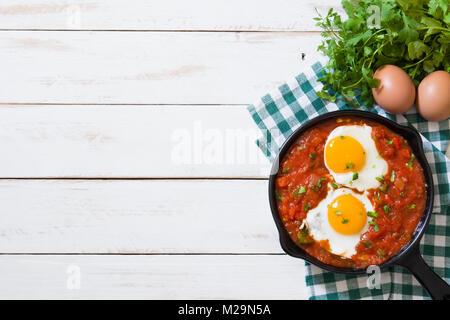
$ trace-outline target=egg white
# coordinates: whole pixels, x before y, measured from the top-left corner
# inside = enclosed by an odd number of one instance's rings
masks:
[[[385,175],[388,170],[388,165],[384,159],[379,154],[374,141],[371,136],[372,128],[366,125],[350,125],[346,126],[340,126],[334,129],[328,136],[325,147],[331,140],[339,136],[349,136],[357,140],[361,144],[365,151],[366,160],[364,166],[358,171],[358,179],[353,180],[353,172],[343,173],[336,173],[329,168],[326,161],[326,146],[325,149],[325,157],[324,161],[325,165],[337,183],[348,187],[357,189],[359,191],[363,191],[368,189],[377,188],[380,186],[380,182],[375,178],[381,175]]]
[[[360,236],[367,231],[369,224],[368,224],[372,219],[371,217],[367,217],[367,221],[365,226],[359,233],[351,235],[344,235],[335,231],[328,221],[328,207],[333,201],[337,197],[345,194],[349,194],[355,197],[362,202],[367,212],[368,211],[374,211],[371,203],[365,194],[360,195],[349,189],[342,188],[338,189],[333,189],[329,184],[327,197],[320,202],[316,207],[308,211],[306,221],[310,234],[316,241],[325,240],[329,240],[330,249],[331,253],[349,258],[356,253],[356,246],[360,240]]]

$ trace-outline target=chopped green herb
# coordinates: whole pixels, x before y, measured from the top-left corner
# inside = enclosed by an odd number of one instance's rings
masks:
[[[323,177],[322,177],[317,181],[319,182],[315,185],[310,185],[310,188],[314,190],[315,191],[320,191],[320,190],[322,186],[322,181],[327,180]]]
[[[404,192],[402,192],[404,191],[400,192],[400,196],[404,197],[402,196],[404,196]]]
[[[303,150],[304,148],[304,146],[299,146],[298,148],[299,150]]]
[[[342,224],[347,224],[349,221],[349,219],[347,219],[343,218],[342,220]]]
[[[373,165],[372,168],[376,168],[376,165]]]
[[[386,204],[386,206],[385,204],[383,208],[386,214],[389,213],[390,209],[390,206]]]
[[[386,142],[391,145],[393,142],[393,140],[389,140],[389,141]]]
[[[384,177],[381,175],[379,176],[377,176],[376,179],[377,181],[382,182],[384,181]]]
[[[367,211],[367,215],[370,217],[374,218],[378,218],[378,214],[375,212],[371,211]]]
[[[306,188],[303,186],[301,186],[298,191],[297,194],[300,195],[304,193],[306,193]]]
[[[363,241],[363,243],[367,248],[371,248],[372,246],[372,245],[370,241]]]
[[[378,139],[374,136],[372,137],[374,141],[378,141]]]
[[[412,168],[413,163],[415,158],[415,156],[416,155],[412,154],[411,155],[410,161],[409,161],[407,166],[409,167],[407,168]]]
[[[397,233],[393,233],[392,235],[393,237],[397,237]]]
[[[317,186],[319,187],[317,188],[321,188],[322,186],[322,181],[326,180],[326,178],[322,177],[321,177],[318,182]]]
[[[341,215],[341,211],[337,210],[336,210],[333,212],[337,215]]]
[[[276,188],[275,193],[276,197],[278,200],[282,200],[285,198],[281,196],[280,196],[279,192]]]
[[[375,226],[374,227],[374,231],[378,232],[379,230],[379,228],[376,222],[372,221],[369,221],[369,225]]]
[[[336,183],[332,182],[331,185],[335,190],[336,188],[337,190],[338,186]]]
[[[416,208],[416,204],[412,204],[407,207],[409,208],[407,209],[412,210]]]
[[[385,257],[385,253],[386,254],[384,250],[383,249],[379,249],[378,248],[377,253],[378,258],[382,258]]]
[[[352,178],[352,180],[357,180],[359,176],[358,173],[359,172],[354,172]]]
[[[311,159],[315,159],[315,155],[310,153],[309,156]]]
[[[302,245],[309,244],[313,243],[313,240],[307,236],[308,234],[308,232],[306,228],[304,229],[303,229],[299,232],[298,232],[297,236],[299,244],[304,244]]]
[[[341,135],[340,138],[340,139],[344,139],[345,137]]]
[[[304,211],[307,212],[312,208],[310,206],[307,202],[304,206]]]
[[[395,172],[396,171],[392,170],[390,180],[392,182],[394,182],[395,178]]]
[[[348,163],[346,163],[346,168],[344,169],[354,168],[355,167],[354,163],[350,162]]]
[[[290,169],[291,168],[288,167],[284,168],[283,173],[287,174],[288,172],[289,174]]]
[[[385,180],[380,187],[380,191],[384,193],[387,193],[388,189],[388,187],[389,187],[387,182]]]

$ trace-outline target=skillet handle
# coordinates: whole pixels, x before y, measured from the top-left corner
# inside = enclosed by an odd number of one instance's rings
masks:
[[[450,288],[449,284],[434,272],[428,265],[424,260],[420,254],[419,245],[415,245],[415,247],[411,248],[409,253],[401,259],[402,260],[397,263],[410,271],[426,290],[433,300],[450,300]]]

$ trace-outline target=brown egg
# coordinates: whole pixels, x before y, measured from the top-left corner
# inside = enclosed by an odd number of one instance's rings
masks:
[[[380,80],[379,88],[372,88],[372,93],[375,100],[382,108],[391,113],[403,113],[409,110],[412,106],[414,102],[416,93],[415,91],[415,87],[411,79],[405,71],[398,67],[393,65],[384,65],[377,69],[373,77]]]
[[[435,71],[426,76],[421,82],[418,88],[416,105],[420,114],[426,119],[432,121],[441,121],[450,117],[450,74],[445,71]]]

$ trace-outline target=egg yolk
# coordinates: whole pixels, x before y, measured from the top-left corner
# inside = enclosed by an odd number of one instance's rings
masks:
[[[358,171],[364,166],[366,158],[365,150],[359,142],[355,138],[348,136],[339,136],[330,140],[330,142],[326,145],[325,154],[325,160],[328,167],[331,171],[338,173],[342,173]]]
[[[336,197],[328,208],[328,220],[333,229],[337,232],[344,235],[350,235],[358,233],[365,227],[367,220],[367,213],[363,204],[360,200],[353,196],[348,194],[347,194]]]

